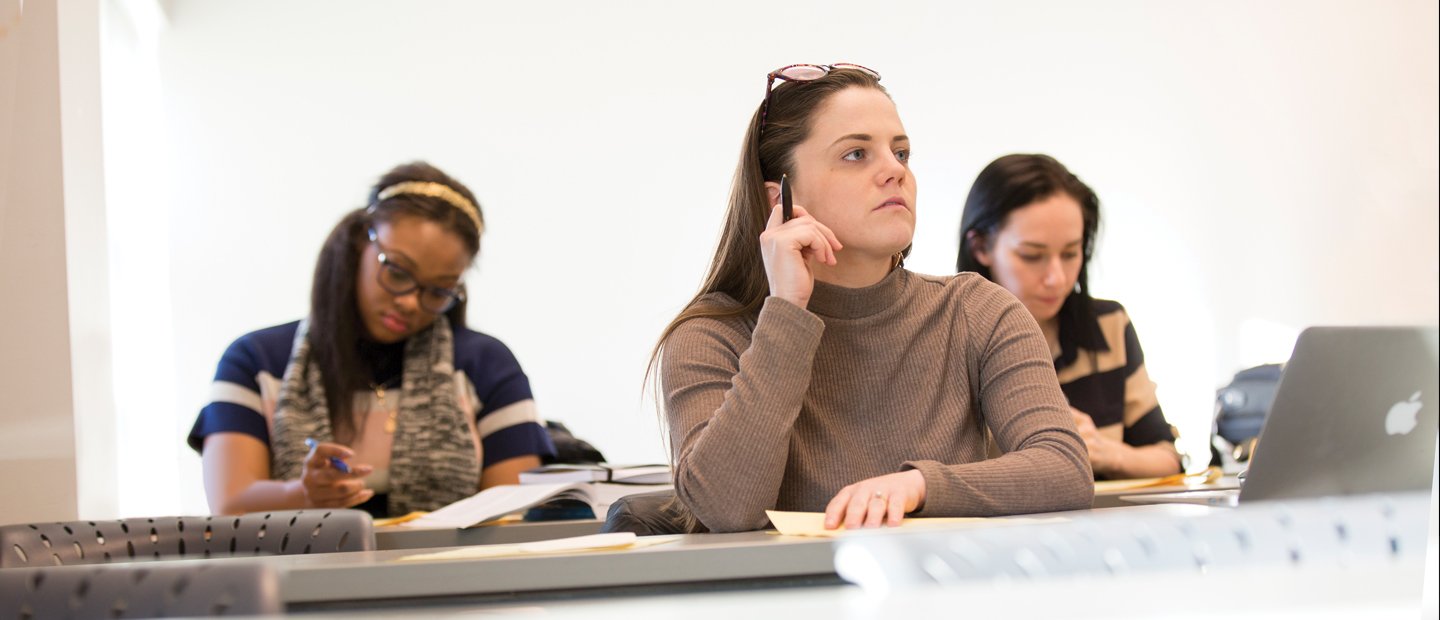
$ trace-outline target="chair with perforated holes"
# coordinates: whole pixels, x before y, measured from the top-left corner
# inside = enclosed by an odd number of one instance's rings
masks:
[[[232,516],[134,518],[115,521],[83,521],[0,526],[0,568],[93,564],[159,559],[226,557],[242,555],[281,555],[373,550],[375,546],[372,518],[362,510],[318,510],[278,511]]]
[[[38,619],[61,618],[85,619],[271,615],[283,613],[284,606],[279,593],[279,580],[275,568],[259,563],[202,563],[198,565],[167,566],[140,564],[100,566],[61,566],[0,569],[0,619]]]

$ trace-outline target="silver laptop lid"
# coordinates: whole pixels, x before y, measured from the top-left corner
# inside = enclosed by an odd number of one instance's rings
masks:
[[[1440,395],[1437,385],[1440,331],[1432,327],[1313,327],[1302,332],[1281,378],[1241,492],[1241,502],[1367,493],[1426,490],[1432,486]]]

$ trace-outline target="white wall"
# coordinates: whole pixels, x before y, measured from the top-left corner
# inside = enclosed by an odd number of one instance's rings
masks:
[[[0,3],[0,118],[0,267],[0,290],[7,292],[0,311],[4,342],[0,363],[0,392],[5,393],[5,406],[0,408],[0,524],[53,519],[74,519],[77,501],[75,426],[71,393],[71,355],[67,313],[65,221],[61,148],[60,63],[59,30],[56,7],[48,4],[32,5],[20,21],[16,2]]]
[[[182,501],[181,488],[193,493],[196,481],[181,474],[196,467],[190,456],[181,452],[172,432],[182,417],[176,395],[176,333],[171,329],[172,285],[168,272],[171,261],[168,223],[172,201],[164,161],[168,155],[157,51],[159,33],[165,24],[162,11],[154,0],[107,0],[104,4],[101,70],[104,106],[109,251],[107,264],[112,290],[124,292],[112,297],[108,318],[113,325],[114,359],[113,370],[116,419],[110,439],[123,453],[114,465],[119,483],[119,512],[129,515],[196,513]]]
[[[57,4],[60,39],[60,116],[64,186],[66,268],[71,359],[71,390],[74,406],[78,506],[76,515],[91,519],[115,516],[120,510],[119,446],[116,441],[117,413],[113,382],[112,327],[110,300],[110,228],[105,197],[106,175],[102,145],[101,82],[101,0],[68,0]]]
[[[766,71],[791,62],[854,61],[880,70],[914,141],[921,214],[911,268],[932,274],[952,271],[960,207],[973,176],[993,157],[1016,151],[1050,152],[1100,192],[1106,219],[1092,288],[1129,306],[1168,414],[1195,448],[1204,446],[1215,387],[1244,364],[1285,357],[1293,329],[1319,323],[1438,322],[1436,3],[1423,1],[1009,2],[780,3],[749,0],[707,6],[666,2],[217,2],[176,0],[158,46],[163,125],[153,138],[161,155],[134,168],[132,182],[156,175],[147,198],[168,207],[169,217],[129,243],[160,247],[168,260],[147,272],[170,291],[135,305],[118,286],[114,303],[152,308],[158,320],[144,325],[173,367],[174,409],[145,414],[163,432],[122,448],[135,458],[169,454],[179,462],[178,494],[188,509],[202,510],[197,458],[180,446],[224,346],[244,331],[300,317],[305,311],[313,256],[339,214],[362,204],[368,183],[394,163],[424,157],[468,183],[481,199],[490,226],[479,266],[470,279],[472,324],[507,341],[525,365],[544,415],[564,421],[617,461],[661,460],[655,411],[642,402],[641,378],[655,336],[697,287],[714,246],[744,124],[761,97]]]
[[[0,313],[4,344],[0,365],[0,389],[6,396],[0,427],[0,523],[109,517],[117,513],[115,419],[110,366],[106,213],[100,127],[99,0],[30,3],[23,8],[19,0],[0,0],[0,267],[0,290],[7,291]]]

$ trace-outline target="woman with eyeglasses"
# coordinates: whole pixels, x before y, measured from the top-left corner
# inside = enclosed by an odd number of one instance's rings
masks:
[[[794,65],[770,73],[766,97],[750,120],[717,251],[700,292],[664,330],[657,348],[659,380],[668,425],[677,498],[711,531],[753,530],[767,525],[766,510],[824,511],[827,528],[897,525],[904,516],[984,516],[1089,508],[1094,494],[1091,470],[1050,363],[1043,336],[1026,310],[1006,290],[974,274],[938,277],[915,274],[903,268],[915,228],[916,183],[909,166],[910,140],[876,71],[854,65]],[[785,221],[782,177],[793,191],[793,218]],[[987,459],[987,437],[992,433],[1004,455]]]
[[[1090,297],[1087,272],[1099,223],[1099,201],[1094,191],[1057,160],[1042,154],[1011,154],[986,165],[973,184],[963,211],[957,271],[977,273],[1009,289],[1040,325],[1073,418],[1086,444],[1095,476],[1112,479],[1164,476],[1181,472],[1181,461],[1173,443],[1175,437],[1159,406],[1154,383],[1148,377],[1139,340],[1124,308],[1117,302]]]
[[[246,334],[229,347],[218,364],[210,403],[201,410],[188,441],[203,457],[205,487],[212,511],[223,514],[315,507],[359,507],[377,516],[396,516],[419,510],[433,510],[497,484],[517,484],[519,472],[540,465],[540,456],[555,450],[536,413],[527,378],[510,350],[495,338],[466,328],[463,277],[478,253],[485,224],[477,200],[466,187],[433,166],[418,161],[391,169],[371,189],[368,206],[347,213],[328,236],[317,261],[308,318]]]

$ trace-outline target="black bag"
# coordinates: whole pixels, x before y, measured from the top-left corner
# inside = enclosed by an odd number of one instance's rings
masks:
[[[546,420],[545,427],[556,449],[556,453],[553,457],[549,456],[542,457],[542,464],[566,463],[571,464],[596,464],[605,462],[605,458],[600,451],[587,442],[574,436],[563,423]]]
[[[708,529],[696,519],[676,496],[673,488],[659,491],[633,494],[621,498],[611,505],[601,531],[605,533],[622,532],[632,532],[639,536],[677,534],[708,533]]]

